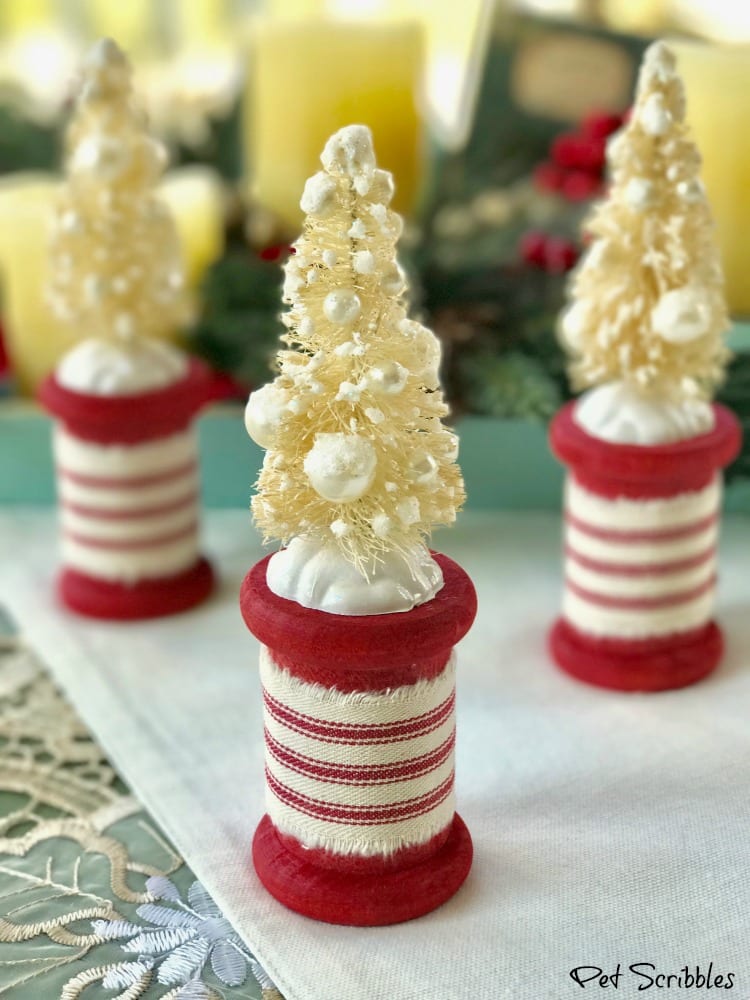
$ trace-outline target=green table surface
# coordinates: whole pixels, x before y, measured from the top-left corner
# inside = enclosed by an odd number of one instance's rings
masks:
[[[564,471],[548,450],[546,425],[537,422],[469,416],[459,420],[456,425],[460,438],[459,458],[466,485],[468,510],[559,510]],[[7,401],[0,405],[0,504],[53,504],[55,491],[51,452],[51,421],[32,403]],[[248,506],[253,483],[262,463],[262,451],[245,434],[241,407],[222,405],[211,408],[198,420],[203,501],[206,507],[227,508]],[[726,491],[726,510],[750,513],[750,481],[737,481]]]

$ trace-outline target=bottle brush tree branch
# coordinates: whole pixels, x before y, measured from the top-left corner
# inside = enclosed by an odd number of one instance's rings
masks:
[[[308,180],[300,203],[306,215],[304,229],[284,270],[284,346],[277,354],[275,381],[251,394],[246,413],[248,432],[267,451],[252,505],[254,518],[266,537],[287,543],[298,536],[336,547],[366,576],[385,552],[410,553],[423,544],[433,525],[452,522],[465,494],[457,463],[457,437],[442,422],[448,411],[439,382],[440,345],[432,331],[407,317],[404,302],[405,278],[396,258],[396,244],[402,229],[402,219],[388,207],[394,190],[391,175],[376,166],[370,130],[357,124],[340,130],[328,142],[321,157],[323,169]]]
[[[676,70],[674,56],[663,42],[656,42],[646,51],[639,77],[635,103],[629,123],[609,141],[607,152],[610,182],[607,198],[597,205],[583,227],[591,242],[571,280],[569,308],[563,314],[561,326],[562,341],[571,354],[570,375],[576,389],[614,381],[627,382],[642,390],[678,398],[709,397],[722,378],[728,354],[721,337],[729,324],[723,290],[723,277],[708,202],[699,176],[701,158],[686,126],[684,85]]]
[[[51,243],[51,275],[48,291],[51,308],[77,332],[88,337],[128,339],[138,335],[167,335],[184,324],[189,316],[180,248],[175,225],[167,208],[154,192],[167,161],[163,146],[148,135],[143,116],[134,104],[129,61],[113,41],[104,38],[93,47],[85,60],[80,91],[66,137],[66,178],[57,212]]]

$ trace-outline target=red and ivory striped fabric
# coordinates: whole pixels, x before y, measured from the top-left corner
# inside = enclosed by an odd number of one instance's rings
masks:
[[[582,632],[604,637],[637,639],[696,629],[711,620],[716,580],[716,551],[721,493],[721,477],[717,475],[706,488],[664,499],[607,499],[585,489],[570,475],[566,484],[565,519],[565,589],[563,605],[564,618]]]
[[[267,810],[276,829],[307,847],[325,850],[334,854],[365,857],[386,856],[399,850],[427,843],[451,825],[454,815],[455,668],[453,653],[438,677],[382,692],[344,692],[300,680],[274,663],[270,649],[261,646],[260,672],[263,689],[266,753]]]
[[[101,445],[73,436],[62,424],[56,424],[54,441],[62,527],[62,552],[65,565],[88,575],[108,581],[124,583],[173,575],[194,565],[198,559],[198,478],[197,443],[192,430],[137,444]]]

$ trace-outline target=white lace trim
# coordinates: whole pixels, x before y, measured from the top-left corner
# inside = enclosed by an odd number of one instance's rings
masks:
[[[62,987],[61,1000],[76,1000],[88,995],[93,984],[119,991],[120,1000],[134,1000],[148,993],[163,1000],[231,1000],[234,991],[225,989],[243,983],[250,971],[262,986],[264,999],[281,996],[201,884],[193,882],[185,902],[168,875],[182,867],[183,861],[145,818],[141,824],[168,863],[161,869],[130,856],[128,846],[109,828],[141,813],[141,806],[125,789],[100,749],[31,652],[12,634],[0,607],[0,793],[15,792],[20,800],[0,816],[0,881],[12,887],[0,893],[0,944],[21,945],[29,957],[7,965],[0,992],[24,985],[35,995],[52,995],[49,974],[69,964],[79,969]],[[123,940],[122,961],[97,962],[99,950],[112,940]],[[110,886],[93,883],[90,877],[92,856],[105,858]],[[69,948],[51,965],[47,955],[50,943]],[[209,967],[222,987],[222,995],[202,980]],[[124,917],[133,906],[140,923]],[[66,840],[66,852],[59,852],[59,838]]]

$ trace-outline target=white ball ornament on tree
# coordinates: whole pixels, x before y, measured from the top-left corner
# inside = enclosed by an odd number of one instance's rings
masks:
[[[325,218],[331,215],[337,207],[337,184],[333,179],[321,170],[307,180],[300,203],[301,209],[307,214],[320,218]]]
[[[572,351],[578,351],[582,344],[583,336],[587,328],[588,310],[583,302],[577,301],[572,304],[563,312],[560,322],[560,330],[565,346]]]
[[[458,459],[460,444],[458,435],[446,429],[441,436],[441,443],[443,444],[442,453],[446,461],[454,462]]]
[[[380,538],[386,538],[390,533],[392,526],[392,520],[387,514],[379,513],[372,518],[371,524],[374,534]]]
[[[705,292],[695,287],[687,286],[674,289],[663,294],[654,309],[651,318],[653,331],[664,340],[672,344],[686,344],[704,336],[709,332],[711,324],[711,310],[706,300]]]
[[[640,69],[638,85],[639,90],[668,84],[676,78],[676,57],[670,48],[662,42],[655,42],[647,51]]]
[[[703,184],[699,178],[692,178],[690,180],[679,182],[676,189],[679,197],[689,204],[697,204],[705,199],[705,189]]]
[[[361,196],[368,194],[376,169],[374,151],[370,131],[365,125],[354,125],[338,131],[328,141],[321,156],[321,162],[330,174],[349,177],[357,193]]]
[[[391,395],[396,395],[404,389],[409,373],[407,369],[399,363],[393,360],[388,360],[371,367],[365,375],[365,386],[373,392]]]
[[[406,283],[404,272],[397,263],[393,263],[383,274],[380,281],[380,285],[383,291],[389,295],[400,295],[404,290]]]
[[[375,169],[369,191],[369,195],[374,202],[387,205],[392,200],[395,189],[392,175],[387,171],[380,169]]]
[[[627,184],[624,191],[625,201],[630,208],[635,211],[643,211],[651,207],[654,201],[654,188],[651,182],[643,178],[637,177],[633,177]]]
[[[376,260],[372,252],[368,250],[360,250],[353,253],[353,262],[355,271],[359,274],[364,275],[369,275],[374,273],[376,268]]]
[[[442,354],[441,344],[437,337],[429,329],[418,322],[408,319],[403,321],[400,327],[401,332],[407,340],[413,354],[414,360],[413,372],[424,384],[428,388],[433,388],[439,384],[439,371]]]
[[[273,445],[277,432],[287,412],[290,399],[288,391],[270,383],[251,393],[245,408],[244,419],[247,432],[253,441],[261,447],[267,449]]]
[[[396,505],[396,514],[404,525],[408,526],[416,523],[420,520],[421,512],[419,500],[415,497],[407,497]]]
[[[654,93],[645,100],[638,113],[638,120],[647,134],[651,136],[663,136],[669,131],[673,124],[673,115],[665,105],[663,96],[659,93]]]
[[[361,300],[354,290],[345,288],[332,290],[326,296],[323,303],[323,313],[329,321],[339,325],[348,325],[357,320],[361,313]]]
[[[130,165],[133,150],[121,140],[103,135],[89,137],[80,143],[70,161],[70,171],[73,176],[81,172],[89,172],[96,175],[101,180],[110,181],[120,177]]]
[[[437,480],[438,464],[435,458],[430,454],[424,451],[418,451],[414,456],[410,465],[410,477],[412,481],[422,485],[429,485]]]
[[[317,433],[312,449],[305,456],[303,468],[311,485],[318,495],[334,503],[349,503],[358,499],[369,490],[373,482],[377,464],[377,455],[371,442],[360,435],[340,433]]]
[[[300,273],[296,265],[286,269],[282,290],[282,297],[285,302],[290,303],[294,301],[296,296],[300,290],[305,284],[305,280]]]

